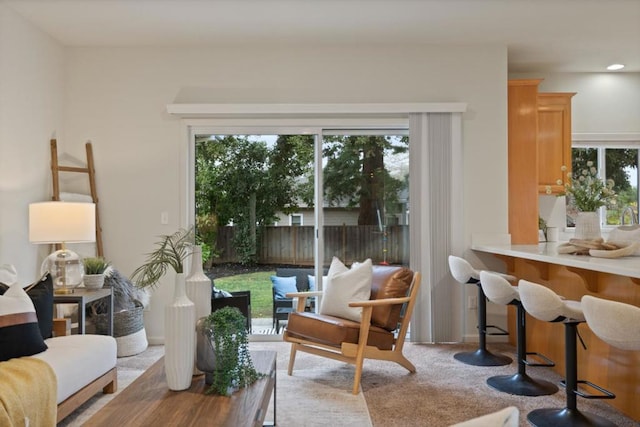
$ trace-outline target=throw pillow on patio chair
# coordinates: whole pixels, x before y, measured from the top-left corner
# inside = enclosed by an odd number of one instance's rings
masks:
[[[354,299],[349,300],[347,294],[354,291],[357,282],[366,289],[361,270],[358,278],[350,277],[348,281],[343,279],[350,271],[344,268],[334,268],[334,264],[340,261],[334,258],[327,279],[327,295],[323,296],[319,313],[304,312],[306,297],[323,295],[323,292],[300,292],[287,294],[287,297],[298,298],[297,310],[290,314],[283,339],[291,344],[291,351],[287,374],[292,375],[297,350],[337,360],[355,365],[355,372],[352,393],[358,394],[364,359],[386,360],[396,362],[411,372],[415,372],[415,367],[402,353],[404,343],[414,305],[416,300],[420,284],[420,274],[403,267],[383,266],[368,266],[371,272],[368,298]],[[367,270],[367,261],[355,267],[363,270]],[[342,300],[334,294],[336,290],[342,294]]]

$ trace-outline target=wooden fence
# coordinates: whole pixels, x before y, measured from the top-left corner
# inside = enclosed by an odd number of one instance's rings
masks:
[[[337,256],[346,264],[371,258],[374,263],[379,263],[385,261],[391,264],[400,264],[409,265],[409,226],[391,226],[386,229],[386,235],[376,226],[345,226],[327,226],[323,227],[324,237],[324,259],[328,264],[333,256]],[[314,265],[314,226],[309,226],[267,226],[260,230],[260,239],[257,257],[257,263],[264,264]],[[212,262],[216,264],[238,261],[233,243],[233,236],[236,229],[232,226],[219,227],[217,239],[217,248],[221,255]]]

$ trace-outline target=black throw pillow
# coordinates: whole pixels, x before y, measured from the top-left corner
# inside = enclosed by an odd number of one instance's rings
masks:
[[[38,322],[37,316],[31,300],[22,287],[17,285],[11,287],[0,296],[0,361],[5,361],[14,358],[33,355],[45,351],[47,346],[42,337]]]
[[[25,288],[26,293],[28,294],[33,303],[37,315],[39,328],[43,339],[47,339],[52,337],[53,325],[53,284],[51,275],[47,272],[41,279]],[[7,285],[0,283],[0,295],[3,295],[9,287]]]

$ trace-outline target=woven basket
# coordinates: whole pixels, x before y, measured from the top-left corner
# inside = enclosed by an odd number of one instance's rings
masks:
[[[113,335],[116,340],[117,346],[117,357],[125,357],[137,354],[145,350],[148,345],[143,320],[143,305],[136,300],[136,307],[132,309],[115,313],[113,323]],[[107,334],[109,318],[107,314],[98,314],[93,316],[97,334]]]
[[[115,338],[133,334],[144,328],[143,317],[143,307],[136,302],[136,307],[132,309],[115,313],[114,312],[113,327],[113,335]],[[96,328],[96,333],[101,334],[107,334],[109,318],[107,314],[97,314],[93,316]]]

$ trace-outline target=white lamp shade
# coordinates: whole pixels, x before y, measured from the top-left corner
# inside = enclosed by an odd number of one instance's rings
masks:
[[[70,243],[95,241],[96,234],[95,203],[86,203],[54,201],[29,204],[29,240],[33,243]]]

